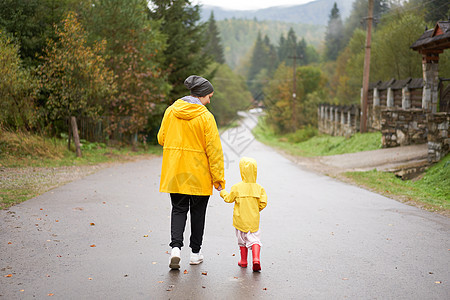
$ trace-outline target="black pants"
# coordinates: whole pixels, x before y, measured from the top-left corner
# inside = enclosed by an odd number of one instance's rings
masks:
[[[171,243],[169,244],[172,248],[177,247],[182,248],[183,244],[183,239],[187,216],[188,211],[190,210],[191,222],[191,230],[190,243],[189,247],[191,248],[193,253],[198,253],[201,248],[203,237],[206,213],[208,201],[210,196],[197,196],[171,193],[170,195],[172,203],[171,224]]]

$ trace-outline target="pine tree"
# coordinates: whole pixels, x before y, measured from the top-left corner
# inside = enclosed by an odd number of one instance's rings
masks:
[[[213,11],[211,11],[211,14],[208,23],[208,29],[207,33],[208,39],[208,43],[206,46],[206,52],[212,56],[214,60],[215,61],[221,64],[224,64],[225,62],[224,52],[223,48],[221,44],[220,32],[219,31],[215,20]]]
[[[169,82],[172,86],[172,90],[168,102],[170,103],[189,92],[184,85],[184,80],[191,74],[204,75],[205,70],[212,61],[210,55],[205,53],[204,49],[207,43],[206,30],[206,25],[203,23],[199,23],[200,17],[200,9],[198,5],[192,6],[189,0],[153,0],[151,3],[151,9],[149,15],[152,20],[156,20],[160,22],[160,31],[167,36],[167,47],[163,52],[165,59],[163,68],[169,70]]]
[[[325,36],[325,51],[324,56],[325,60],[336,60],[340,51],[341,51],[344,45],[344,34],[343,29],[344,29],[339,10],[337,6],[336,2],[335,2],[331,11]]]
[[[435,1],[430,1],[426,2],[425,6],[426,8],[426,12],[425,19],[427,22],[436,23],[437,21],[446,20],[450,17],[450,2],[447,0],[433,0]]]
[[[353,33],[356,29],[364,29],[366,24],[365,20],[368,14],[368,0],[355,0],[352,6],[352,10],[350,16],[346,20],[344,27],[344,44],[347,44],[352,37]],[[374,0],[374,4],[373,10],[374,20],[373,24],[374,30],[381,23],[377,22],[380,20],[382,16],[390,11],[390,6],[389,4],[390,0]],[[423,0],[416,0],[421,1]]]
[[[286,38],[281,34],[280,40],[280,44],[278,48],[278,58],[280,62],[284,62],[288,66],[293,66],[293,61],[292,57],[295,56],[301,60],[297,60],[297,66],[305,64],[306,56],[306,50],[307,46],[305,40],[303,39],[297,42],[297,37],[295,32],[291,27],[288,32]]]

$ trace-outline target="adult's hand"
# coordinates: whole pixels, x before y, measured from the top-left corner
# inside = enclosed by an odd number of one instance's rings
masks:
[[[222,189],[223,191],[223,189],[220,184],[219,185],[216,189],[216,190],[220,192]]]

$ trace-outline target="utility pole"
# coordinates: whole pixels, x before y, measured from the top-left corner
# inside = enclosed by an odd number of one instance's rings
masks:
[[[296,109],[296,59],[298,58],[300,59],[304,56],[297,56],[294,50],[294,56],[288,57],[293,59],[293,83],[292,102],[292,115],[291,120],[292,124],[292,128],[295,132],[297,122]]]
[[[363,74],[363,91],[361,107],[362,109],[362,114],[360,128],[360,132],[364,133],[367,132],[367,125],[368,103],[369,77],[370,71],[370,66],[371,44],[371,34],[373,18],[373,0],[369,0],[368,14],[367,21],[367,31],[365,49],[364,67]]]

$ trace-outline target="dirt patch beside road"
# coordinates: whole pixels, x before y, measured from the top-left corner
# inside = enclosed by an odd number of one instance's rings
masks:
[[[0,210],[32,198],[58,187],[68,183],[82,178],[103,169],[119,163],[134,161],[145,158],[146,159],[153,157],[155,155],[138,155],[124,158],[118,156],[117,161],[102,163],[94,165],[72,166],[50,167],[28,167],[8,168],[0,167]]]

